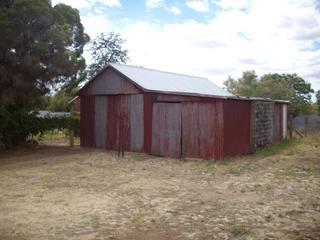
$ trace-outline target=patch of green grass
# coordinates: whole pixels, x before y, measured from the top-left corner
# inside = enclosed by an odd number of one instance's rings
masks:
[[[304,165],[300,166],[292,166],[281,169],[280,169],[276,172],[276,176],[283,177],[302,177],[309,176],[313,173],[313,169],[311,167]]]
[[[279,143],[266,146],[266,147],[261,148],[256,151],[256,156],[261,157],[265,157],[275,155],[285,150],[289,150],[289,149],[294,147],[296,143],[296,141],[295,140],[285,139]]]
[[[241,226],[239,227],[234,227],[231,231],[231,233],[235,236],[244,236],[252,234],[252,231],[249,229],[245,227]]]
[[[267,215],[265,218],[266,222],[271,222],[273,219],[272,215]]]
[[[49,131],[45,132],[43,136],[42,137],[43,140],[64,140],[68,138],[66,132],[67,131],[55,130],[51,130],[53,131]]]
[[[47,131],[42,135],[36,137],[40,140],[39,141],[45,142],[44,143],[53,141],[54,142],[60,142],[62,143],[69,142],[69,134],[68,130],[59,130],[58,129],[54,130]],[[80,142],[80,138],[78,137],[74,137],[74,142],[75,144],[79,144]]]
[[[203,173],[214,175],[215,175],[216,170],[217,166],[216,162],[212,160],[207,160],[203,161],[198,162],[200,163],[195,164],[194,169]]]
[[[229,165],[229,169],[228,169],[231,174],[239,175],[246,172],[250,172],[254,170],[256,168],[251,164],[244,164],[234,163],[233,165]]]

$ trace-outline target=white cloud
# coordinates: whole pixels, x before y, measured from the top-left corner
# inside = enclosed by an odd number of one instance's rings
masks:
[[[213,3],[215,3],[219,6],[224,9],[244,9],[249,7],[251,2],[251,0],[213,0]]]
[[[148,9],[157,8],[163,6],[165,6],[165,4],[164,0],[146,0],[145,3],[146,8]]]
[[[121,3],[120,0],[52,0],[52,4],[55,5],[59,3],[63,3],[71,6],[78,9],[82,9],[87,8],[94,5],[98,3],[102,4],[108,7],[121,7]]]
[[[171,7],[170,8],[169,6],[168,11],[174,14],[175,15],[180,15],[181,14],[181,10],[178,8],[174,6]]]
[[[254,69],[260,75],[270,72],[287,73],[297,73],[312,83],[315,89],[320,89],[320,49],[314,50],[314,41],[319,41],[320,19],[320,12],[315,8],[313,0],[296,1],[290,0],[257,0],[253,1],[247,0],[232,1],[221,0],[221,10],[213,17],[203,24],[194,20],[177,23],[157,24],[142,21],[134,22],[126,18],[118,21],[127,23],[121,29],[117,29],[113,23],[105,16],[93,14],[81,17],[85,30],[92,38],[101,32],[117,31],[127,40],[125,46],[129,51],[131,64],[170,71],[207,77],[220,85],[230,75],[234,77],[240,76],[243,71]],[[162,5],[168,12],[169,7]]]
[[[123,18],[120,20],[121,22],[126,24],[131,22],[130,21],[126,16],[125,18]]]
[[[86,0],[76,0],[78,1],[70,0],[52,0],[52,4],[55,5],[61,3],[72,6],[73,8],[82,9],[90,6],[90,3]]]
[[[147,9],[148,10],[156,8],[162,8],[171,13],[175,15],[179,15],[181,14],[181,10],[178,8],[174,6],[168,7],[164,0],[146,0],[145,3],[145,5]]]
[[[192,0],[187,2],[186,1],[187,6],[192,9],[199,12],[207,12],[209,11],[209,7],[208,0]]]
[[[91,14],[87,16],[83,16],[81,19],[81,21],[85,29],[85,32],[92,38],[96,37],[98,35],[102,32],[109,32],[115,30],[113,25],[105,16],[101,15],[93,15]]]
[[[259,75],[270,72],[289,73],[295,72],[313,83],[315,88],[320,88],[319,76],[320,62],[319,63],[320,50],[310,51],[304,50],[312,47],[315,41],[319,39],[320,21],[320,13],[315,8],[312,0],[307,0],[303,2],[288,0],[276,0],[272,1],[256,0],[247,5],[245,1],[233,7],[229,4],[225,9],[217,13],[215,17],[205,23],[200,23],[192,20],[182,23],[174,23],[162,25],[145,22],[132,23],[122,30],[122,35],[127,41],[126,46],[133,64],[142,65],[148,67],[208,77],[221,85],[223,81],[230,75],[237,77],[245,70],[255,69]],[[241,11],[245,5],[247,11]]]
[[[100,3],[109,7],[121,7],[121,5],[120,0],[91,0],[92,3],[100,2]]]

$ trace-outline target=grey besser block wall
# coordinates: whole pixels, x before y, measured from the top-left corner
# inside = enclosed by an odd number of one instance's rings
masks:
[[[267,145],[271,143],[272,143],[273,137],[273,126],[274,106],[274,102],[268,101],[254,101],[253,103],[252,101],[251,116],[252,126],[251,130],[252,144],[251,144],[253,148],[260,147]]]

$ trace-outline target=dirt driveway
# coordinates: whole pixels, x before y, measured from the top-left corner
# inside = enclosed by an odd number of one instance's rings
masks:
[[[320,239],[320,147],[317,139],[310,142],[298,144],[274,156],[265,157],[251,156],[228,160],[222,163],[186,161],[153,157],[142,154],[127,154],[124,159],[117,158],[115,153],[91,149],[60,147],[41,147],[31,150],[20,150],[0,155],[0,240],[13,239],[17,240],[34,239],[149,239],[285,239]]]

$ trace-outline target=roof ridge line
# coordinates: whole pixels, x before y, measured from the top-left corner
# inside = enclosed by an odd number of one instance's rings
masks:
[[[141,66],[130,65],[124,64],[114,63],[110,63],[110,65],[114,65],[113,64],[122,66],[134,68],[138,68],[147,70],[159,72],[173,74],[181,76],[191,77],[207,80],[211,81],[208,78],[202,77],[191,75],[184,74],[180,73],[171,72],[167,71],[154,69],[148,68]]]

